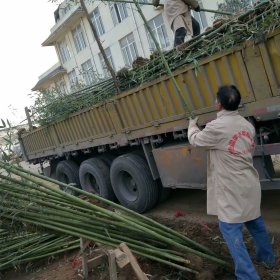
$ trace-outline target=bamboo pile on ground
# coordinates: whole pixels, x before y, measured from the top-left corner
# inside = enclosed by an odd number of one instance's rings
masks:
[[[42,259],[50,258],[65,252],[79,248],[80,244],[78,239],[68,235],[63,235],[54,233],[28,229],[28,230],[20,223],[14,222],[5,225],[1,225],[0,232],[0,270],[4,270],[12,267],[17,268],[23,264],[29,263],[29,264]]]
[[[145,216],[134,212],[122,206],[91,193],[89,193],[58,181],[4,162],[0,162],[0,168],[5,170],[10,174],[16,175],[17,179],[10,176],[0,174],[0,197],[1,201],[0,206],[0,218],[9,220],[22,222],[44,228],[50,230],[90,240],[100,244],[118,247],[121,243],[125,242],[134,253],[147,258],[164,264],[185,272],[197,274],[201,271],[192,262],[192,255],[198,256],[206,261],[217,264],[226,268],[230,267],[226,262],[218,257],[210,250],[204,246],[173,230]],[[55,184],[61,188],[69,188],[82,195],[83,199],[69,194],[59,189],[50,186],[50,182]],[[89,203],[93,198],[97,203]]]
[[[264,1],[245,13],[229,19],[220,27],[206,32],[192,39],[178,48],[172,50],[164,53],[165,58],[171,70],[173,71],[185,65],[192,64],[198,72],[198,61],[202,58],[210,56],[218,52],[229,49],[237,45],[250,40],[257,43],[264,40],[269,33],[280,27],[280,4],[279,0],[273,1]],[[51,101],[47,104],[36,103],[32,109],[35,117],[35,121],[41,124],[47,124],[65,118],[74,112],[84,109],[111,98],[115,95],[113,80],[111,78],[84,89]],[[129,70],[124,77],[119,77],[119,82],[122,91],[126,91],[135,87],[151,81],[167,74],[166,69],[160,56],[153,56],[153,58],[146,62],[140,67]]]

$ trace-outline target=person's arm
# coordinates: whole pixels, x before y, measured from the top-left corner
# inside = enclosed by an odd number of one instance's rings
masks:
[[[198,12],[200,11],[200,7],[198,1],[196,0],[183,0],[183,2],[189,6],[194,10]]]
[[[202,130],[199,129],[196,123],[197,123],[197,118],[189,121],[188,136],[189,141],[191,145],[197,146],[200,147],[206,147],[214,149],[216,147],[220,140],[220,133],[218,129],[217,131],[217,125],[215,121],[213,121],[207,124],[205,128]]]

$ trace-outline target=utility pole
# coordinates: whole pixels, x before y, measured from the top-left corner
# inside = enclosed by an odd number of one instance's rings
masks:
[[[29,130],[32,131],[33,129],[33,127],[30,114],[30,109],[29,111],[28,107],[23,108],[25,109],[25,113],[27,118]]]

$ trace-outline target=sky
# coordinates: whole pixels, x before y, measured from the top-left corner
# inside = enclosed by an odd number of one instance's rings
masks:
[[[47,0],[14,0],[12,1],[1,1],[1,15],[0,19],[1,33],[0,55],[1,71],[0,118],[5,119],[9,119],[13,125],[18,124],[25,119],[24,107],[32,105],[33,101],[29,95],[32,94],[31,88],[33,88],[38,81],[38,77],[54,65],[58,60],[54,47],[42,47],[41,44],[50,34],[50,30],[55,24],[53,13],[57,6]]]

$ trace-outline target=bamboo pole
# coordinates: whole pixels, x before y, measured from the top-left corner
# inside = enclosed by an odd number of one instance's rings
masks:
[[[42,181],[37,182],[38,200],[40,197],[40,192],[42,188],[44,188],[52,192],[54,196],[65,197],[65,201],[69,201],[69,208],[79,205],[92,211],[92,213],[102,213],[108,217],[127,224],[132,230],[136,229],[148,235],[153,239],[163,242],[170,246],[170,245],[191,253],[195,254],[218,263],[224,266],[228,264],[213,256],[198,251],[179,243],[172,238],[162,235],[151,229],[147,228],[141,223],[138,222],[138,219],[127,219],[127,216],[120,213],[113,212],[90,203],[56,189],[52,189],[49,185]],[[12,207],[0,206],[2,210],[2,216],[8,215],[11,219],[21,218],[18,220],[27,219],[34,224],[41,223],[46,226],[50,222],[49,226],[60,225],[66,230],[71,229],[67,226],[70,222],[65,224],[52,221],[48,221],[47,216],[42,220],[46,223],[41,222],[40,215],[36,214],[36,207],[35,210],[33,204],[36,201],[30,195],[30,200],[26,204],[26,208],[22,209],[18,209],[16,206]],[[4,198],[4,196],[17,197],[20,202],[22,194],[18,194],[18,190],[16,187],[13,191],[13,183],[4,188],[0,188],[0,192]],[[8,171],[30,181],[34,181],[33,177],[27,175],[16,171],[18,167],[14,167],[6,163],[0,162],[0,166],[1,166]],[[87,235],[88,231],[84,231],[78,226],[71,227],[79,230],[79,232]],[[161,225],[162,229],[172,233],[176,236],[175,232]],[[96,236],[97,232],[94,236],[100,239],[105,237],[103,232],[101,235]],[[89,197],[91,194],[81,191]],[[138,214],[139,219],[142,216],[144,220],[147,218]],[[42,179],[48,180],[49,178],[43,176]],[[35,176],[41,176],[41,175],[35,173]],[[45,200],[45,194],[41,199]],[[103,199],[104,202],[110,202],[104,199]],[[30,213],[31,206],[33,210]],[[37,209],[41,209],[39,205]],[[65,211],[67,211],[67,207],[65,207]],[[93,231],[89,231],[92,235]],[[28,173],[31,171],[25,171]],[[56,181],[54,182],[58,183],[60,182]],[[131,214],[135,212],[131,211]],[[107,223],[110,223],[110,219]],[[77,213],[79,216],[79,211]],[[28,210],[29,206],[30,210]]]
[[[192,112],[190,107],[185,100],[185,99],[181,90],[173,74],[165,57],[162,52],[160,47],[155,37],[153,32],[150,27],[145,17],[137,0],[133,0],[134,3],[144,23],[144,24],[148,31],[155,45],[157,50],[159,53],[163,63],[167,71],[167,72],[171,79],[175,87],[176,91],[179,96],[181,100],[184,105],[184,109],[188,111],[191,117],[193,118],[194,116],[193,112]]]
[[[109,205],[126,212],[126,213],[131,215],[132,217],[126,216],[126,218],[133,222],[133,217],[137,218],[138,218],[152,226],[152,229],[146,226],[146,227],[154,230],[157,228],[162,229],[163,233],[164,232],[170,233],[174,240],[174,237],[178,237],[187,243],[199,249],[212,255],[215,254],[207,248],[202,245],[175,231],[166,227],[159,223],[145,216],[133,211],[118,204],[96,195],[74,187],[50,178],[44,176],[34,172],[0,161],[0,166],[10,172],[20,176],[32,182],[40,183],[30,176],[33,176],[58,185],[63,187],[67,187],[87,196],[98,200],[104,202]],[[45,191],[52,192],[59,192],[61,196],[66,195],[61,191],[50,188],[47,184],[42,183],[42,186],[46,187]],[[66,196],[73,202],[74,197],[70,195]],[[144,225],[138,222],[143,227]],[[25,175],[29,173],[29,176]]]
[[[115,247],[119,246],[121,240],[117,240],[112,238],[107,238],[103,235],[101,235],[79,228],[63,224],[61,224],[49,221],[38,221],[34,219],[26,217],[20,217],[17,215],[15,216],[11,211],[11,214],[2,214],[3,217],[9,218],[18,221],[22,221],[46,228],[47,228],[64,233],[68,234],[72,236],[74,235],[86,239],[95,241],[95,242]],[[154,259],[159,262],[166,263],[166,260],[158,256],[154,256],[149,249],[147,252],[146,248],[141,247],[141,249],[137,248],[131,250],[135,253],[144,256],[150,259]],[[199,273],[195,270],[191,269],[187,267],[180,266],[171,262],[168,262],[168,265],[175,267],[181,270],[197,274]],[[4,209],[1,205],[0,209]],[[157,255],[161,255],[159,251]],[[127,243],[131,246],[133,245]]]
[[[228,264],[214,256],[205,254],[206,253],[201,252],[181,244],[175,241],[169,237],[166,237],[160,234],[153,230],[147,228],[142,225],[138,224],[137,221],[134,222],[130,220],[126,219],[126,217],[102,208],[87,202],[63,192],[59,190],[55,190],[59,193],[63,193],[67,197],[72,197],[73,201],[80,201],[81,204],[87,205],[89,209],[100,211],[108,214],[108,216],[117,219],[117,220],[125,222],[133,228],[136,228],[148,234],[152,237],[159,240],[167,243],[185,251],[202,257],[211,260],[220,264],[226,267]],[[25,213],[28,217],[28,213],[25,208],[22,213]],[[37,214],[33,212],[33,221],[35,221],[35,217]],[[12,218],[15,219],[20,213],[19,211],[15,217],[13,214]],[[94,235],[101,239],[103,235],[100,236],[97,234]],[[1,206],[0,205],[0,209],[5,210],[5,207]],[[61,227],[68,228],[64,223]],[[47,226],[47,219],[44,225]],[[87,231],[81,230],[79,230],[84,233]],[[52,222],[53,225],[58,223]],[[49,185],[45,187],[50,188]],[[13,195],[18,196],[17,193]],[[2,216],[6,216],[3,213]],[[32,222],[32,219],[28,220]],[[49,220],[48,223],[52,223]],[[7,193],[7,190],[4,191]],[[1,194],[1,187],[0,192]]]
[[[233,13],[227,12],[216,10],[208,9],[204,8],[200,8],[200,11],[208,12],[213,13],[224,15],[234,16],[233,15]],[[99,0],[99,1],[103,2],[107,2],[124,3],[130,3],[135,4],[135,2],[134,1],[126,0]],[[144,5],[153,6],[155,5],[152,3],[138,1],[136,2],[140,5]],[[160,4],[157,6],[163,7],[164,5],[165,4]]]

